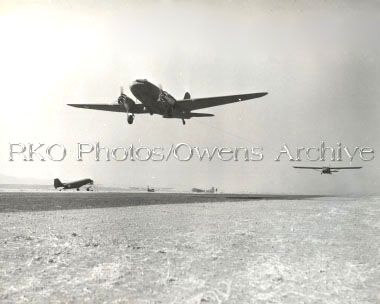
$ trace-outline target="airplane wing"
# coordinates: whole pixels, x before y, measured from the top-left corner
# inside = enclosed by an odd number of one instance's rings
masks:
[[[293,168],[304,169],[322,169],[326,167],[321,167],[307,166],[293,166]]]
[[[73,107],[89,109],[105,111],[116,112],[126,112],[124,106],[120,104],[68,104],[68,105]],[[142,104],[135,104],[131,110],[130,112],[134,114],[136,114],[149,113]]]
[[[340,170],[345,169],[359,169],[363,168],[360,166],[358,167],[330,167],[330,169]]]
[[[233,95],[216,97],[200,98],[188,99],[178,100],[177,105],[189,112],[194,110],[212,107],[241,101],[263,97],[269,93],[264,92],[262,93],[255,93],[247,94]]]
[[[350,169],[359,169],[363,167],[322,167],[306,166],[293,166],[293,168],[304,169],[323,169],[327,168],[335,170]]]

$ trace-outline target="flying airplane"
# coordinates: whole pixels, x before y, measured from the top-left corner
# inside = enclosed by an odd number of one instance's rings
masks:
[[[315,170],[320,171],[321,174],[331,174],[334,172],[339,172],[339,170],[352,169],[359,169],[363,167],[329,167],[325,166],[321,167],[307,166],[293,166],[293,168],[302,169],[311,169]]]
[[[85,189],[88,191],[92,190],[91,186],[95,183],[94,182],[93,180],[88,178],[68,183],[63,183],[57,178],[55,179],[54,180],[54,185],[55,189],[59,188],[59,191],[64,190],[71,189],[75,189],[78,191],[81,189],[79,188],[86,185],[90,185]]]
[[[209,117],[215,115],[207,113],[195,113],[191,111],[247,100],[267,96],[266,92],[215,97],[197,98],[191,98],[190,93],[186,92],[183,99],[177,100],[171,95],[165,91],[160,87],[158,87],[145,79],[138,79],[134,81],[130,87],[132,93],[142,104],[137,104],[129,97],[124,92],[121,87],[121,93],[115,104],[67,104],[70,106],[81,108],[115,112],[123,112],[127,114],[127,120],[129,124],[133,123],[135,114],[140,114],[149,113],[150,115],[157,114],[167,118],[174,118],[181,119],[183,124],[185,124],[185,119],[189,119],[193,117]]]

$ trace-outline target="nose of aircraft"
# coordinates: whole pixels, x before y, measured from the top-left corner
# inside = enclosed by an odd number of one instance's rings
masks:
[[[137,97],[137,96],[141,95],[142,92],[144,88],[144,82],[141,80],[135,80],[130,86],[130,90],[133,94],[133,95]]]
[[[141,101],[143,99],[157,99],[158,96],[160,92],[160,89],[145,79],[137,79],[131,84],[130,89],[132,93],[135,97]]]

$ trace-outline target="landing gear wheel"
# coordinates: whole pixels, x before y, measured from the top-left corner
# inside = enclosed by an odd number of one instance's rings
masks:
[[[185,119],[182,118],[182,122],[184,126],[186,124]]]
[[[134,118],[134,116],[132,115],[128,115],[127,122],[128,120],[128,124],[133,124]]]

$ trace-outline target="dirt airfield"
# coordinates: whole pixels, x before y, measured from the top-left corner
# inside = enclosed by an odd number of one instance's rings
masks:
[[[178,195],[172,203],[138,204],[127,206],[78,209],[72,208],[35,211],[25,208],[20,211],[10,209],[12,197],[0,193],[0,244],[0,303],[47,303],[293,303],[380,303],[380,198],[320,198],[277,200],[251,200],[183,203]],[[71,194],[66,197],[72,205],[85,197],[81,194]],[[39,199],[55,204],[52,194],[40,194]],[[33,199],[24,198],[24,204],[33,210]],[[91,194],[86,200],[91,200]]]

